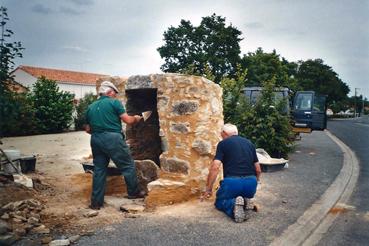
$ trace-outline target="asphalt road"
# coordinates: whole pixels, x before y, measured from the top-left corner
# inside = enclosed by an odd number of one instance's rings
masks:
[[[343,120],[334,120],[328,122],[328,129],[355,152],[359,161],[360,169],[358,184],[351,197],[348,205],[353,206],[354,208],[343,213],[337,218],[326,234],[319,243],[319,245],[369,245],[369,163],[369,117],[367,116],[359,119]]]

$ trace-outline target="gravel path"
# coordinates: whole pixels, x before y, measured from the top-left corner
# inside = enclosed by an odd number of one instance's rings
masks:
[[[90,237],[84,237],[80,239],[77,245],[266,245],[281,234],[289,225],[295,222],[312,203],[320,197],[338,174],[342,165],[343,156],[338,146],[323,132],[313,132],[312,134],[302,135],[302,140],[297,142],[296,149],[290,156],[289,167],[277,172],[263,173],[256,197],[255,202],[259,204],[261,209],[259,213],[254,213],[249,221],[237,224],[215,209],[210,201],[204,202],[195,201],[183,204],[161,208],[152,213],[145,213],[135,218],[126,218],[123,223],[102,228]]]

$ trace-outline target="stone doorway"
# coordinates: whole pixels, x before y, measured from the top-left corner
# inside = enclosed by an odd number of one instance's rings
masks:
[[[146,88],[144,89],[133,89],[125,91],[127,101],[126,102],[126,110],[129,115],[139,115],[143,112],[148,111],[152,111],[152,115],[146,121],[142,121],[135,125],[131,126],[127,125],[126,132],[127,143],[129,144],[133,159],[138,160],[152,160],[160,167],[160,160],[159,158],[162,152],[161,145],[161,139],[159,135],[159,118],[157,108],[157,89]]]

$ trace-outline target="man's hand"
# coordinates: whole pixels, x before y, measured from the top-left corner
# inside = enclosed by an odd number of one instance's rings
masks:
[[[136,123],[140,122],[143,118],[143,117],[138,115],[134,115],[135,121]]]
[[[85,123],[84,128],[86,133],[91,134],[91,129],[90,125],[86,124]]]
[[[125,123],[130,125],[138,123],[143,117],[138,115],[130,116],[126,113],[122,113],[124,114],[120,115],[121,120]]]
[[[212,195],[212,191],[210,190],[205,191],[200,197],[200,200],[201,202],[205,200],[203,199],[209,199]]]

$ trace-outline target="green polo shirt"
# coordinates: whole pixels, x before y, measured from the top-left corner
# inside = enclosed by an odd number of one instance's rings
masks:
[[[86,122],[90,125],[92,133],[111,132],[122,132],[122,125],[120,115],[126,112],[126,111],[122,104],[119,100],[105,96],[101,96],[100,98],[89,106],[86,112]]]

